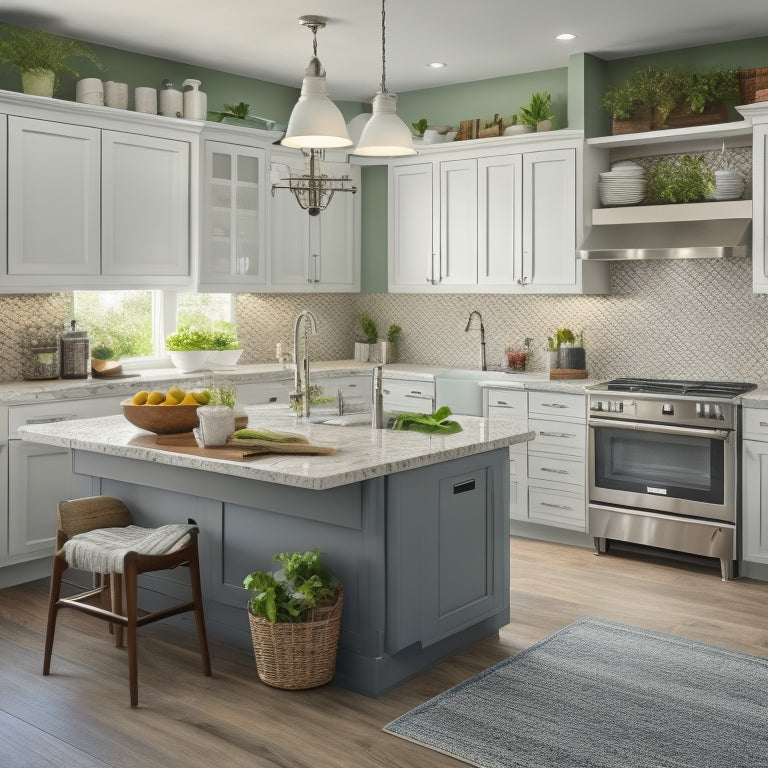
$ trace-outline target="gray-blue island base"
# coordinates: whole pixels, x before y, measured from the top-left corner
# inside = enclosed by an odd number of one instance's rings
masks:
[[[275,552],[321,548],[328,566],[344,584],[345,597],[335,683],[373,698],[462,649],[492,634],[509,621],[508,502],[509,459],[506,448],[319,491],[78,450],[74,451],[75,486],[81,495],[104,494],[120,497],[132,508],[137,525],[158,525],[192,517],[200,527],[201,565],[208,635],[244,648],[251,648],[243,577],[251,571],[268,568]],[[183,573],[167,572],[144,579],[140,604],[149,610],[186,594]]]

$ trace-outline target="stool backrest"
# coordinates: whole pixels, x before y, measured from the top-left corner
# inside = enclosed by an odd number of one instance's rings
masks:
[[[131,513],[125,504],[118,499],[106,496],[94,496],[67,501],[60,501],[57,507],[57,516],[59,537],[65,541],[78,534],[99,528],[122,527],[132,524]]]

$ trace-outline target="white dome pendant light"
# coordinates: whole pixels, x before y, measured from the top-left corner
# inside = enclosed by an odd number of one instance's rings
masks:
[[[357,155],[390,157],[416,154],[410,129],[406,125],[396,114],[397,96],[388,92],[386,88],[386,52],[385,29],[385,0],[382,0],[381,24],[382,30],[382,74],[380,90],[373,101],[372,116],[363,129],[359,142],[353,153]]]
[[[315,148],[320,149],[346,147],[353,143],[347,132],[345,121],[341,112],[328,96],[325,70],[317,57],[317,30],[326,27],[326,19],[318,16],[303,16],[298,19],[300,24],[309,28],[313,33],[313,56],[305,71],[300,97],[290,116],[285,136],[280,143],[284,146],[303,149]]]

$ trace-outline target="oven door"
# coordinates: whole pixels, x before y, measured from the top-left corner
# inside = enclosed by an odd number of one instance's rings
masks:
[[[735,523],[735,432],[728,430],[706,429],[634,422],[624,422],[596,418],[589,421],[590,501]]]

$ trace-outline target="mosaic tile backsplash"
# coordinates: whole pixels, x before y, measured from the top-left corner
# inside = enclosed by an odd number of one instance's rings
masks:
[[[274,362],[277,341],[287,353],[293,346],[293,320],[302,309],[311,309],[317,320],[318,334],[311,339],[311,356],[325,360],[352,359],[360,312],[372,314],[383,334],[393,322],[403,327],[403,336],[398,346],[398,362],[469,368],[480,367],[479,330],[464,331],[470,311],[480,310],[485,324],[489,364],[503,364],[507,346],[521,345],[526,337],[533,338],[534,365],[543,367],[546,339],[560,326],[584,333],[589,376],[604,378],[620,375],[674,378],[743,380],[768,383],[768,297],[752,293],[750,259],[718,261],[696,260],[615,263],[611,265],[611,296],[426,295],[396,294],[240,295],[237,300],[238,329],[244,348],[242,363]],[[4,330],[0,348],[0,381],[21,379],[21,343],[28,324],[66,319],[67,294],[0,297],[0,321]]]

